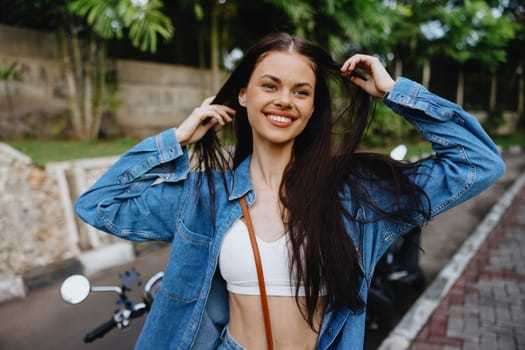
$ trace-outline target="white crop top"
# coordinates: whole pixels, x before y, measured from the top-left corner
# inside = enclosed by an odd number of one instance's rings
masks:
[[[220,250],[219,261],[219,267],[221,275],[225,279],[227,286],[227,290],[233,293],[249,295],[260,295],[256,267],[251,246],[248,230],[245,223],[239,219],[230,228],[226,233]],[[294,281],[290,281],[288,245],[288,235],[286,234],[274,241],[266,242],[257,236],[257,241],[262,264],[265,281],[267,295],[272,296],[295,296],[295,292],[296,286]],[[298,296],[305,296],[304,289],[301,285]]]

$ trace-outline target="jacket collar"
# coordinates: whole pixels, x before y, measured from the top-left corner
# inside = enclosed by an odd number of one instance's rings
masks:
[[[235,200],[245,196],[248,192],[253,191],[253,187],[250,180],[250,173],[249,169],[251,158],[251,154],[247,157],[241,162],[237,168],[232,171],[232,175],[231,179],[229,200]]]

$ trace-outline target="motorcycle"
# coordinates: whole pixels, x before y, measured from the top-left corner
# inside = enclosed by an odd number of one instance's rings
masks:
[[[404,312],[423,290],[426,285],[426,281],[423,273],[419,265],[419,242],[421,233],[421,229],[418,226],[404,236],[396,240],[389,248],[385,254],[376,265],[374,275],[368,292],[367,315],[367,327],[372,330],[376,330],[389,331],[397,317]]]
[[[110,331],[116,328],[123,330],[129,326],[132,319],[140,317],[147,313],[150,309],[163,277],[163,272],[159,272],[150,278],[144,286],[144,292],[141,302],[136,303],[129,299],[127,294],[134,285],[140,286],[142,283],[140,275],[133,267],[129,270],[119,274],[121,282],[121,286],[92,286],[89,280],[83,275],[78,274],[70,276],[63,281],[60,288],[60,295],[65,302],[71,304],[78,304],[84,301],[93,292],[111,292],[119,294],[116,304],[121,306],[114,313],[110,320],[103,323],[90,332],[85,335],[84,342],[88,343],[92,342],[98,338],[101,338]]]

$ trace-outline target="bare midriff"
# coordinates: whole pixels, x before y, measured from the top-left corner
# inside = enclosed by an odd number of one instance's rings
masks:
[[[295,297],[287,296],[269,296],[268,300],[274,345],[275,350],[303,350],[316,348],[318,336],[324,308],[322,306],[318,307],[314,319],[315,331],[310,327],[298,308]],[[230,312],[229,329],[232,337],[247,350],[267,350],[266,337],[260,295],[244,295],[229,293],[229,308]],[[324,303],[324,298],[320,297],[321,303]]]

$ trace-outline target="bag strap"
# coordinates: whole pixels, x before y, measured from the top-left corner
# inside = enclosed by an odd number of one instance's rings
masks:
[[[267,294],[266,295],[265,281],[262,266],[261,260],[257,243],[255,233],[249,212],[248,207],[246,203],[245,197],[241,197],[240,200],[244,218],[248,229],[251,244],[255,261],[258,279],[264,322],[265,329],[268,348],[270,350],[274,350],[273,340],[270,317]]]

